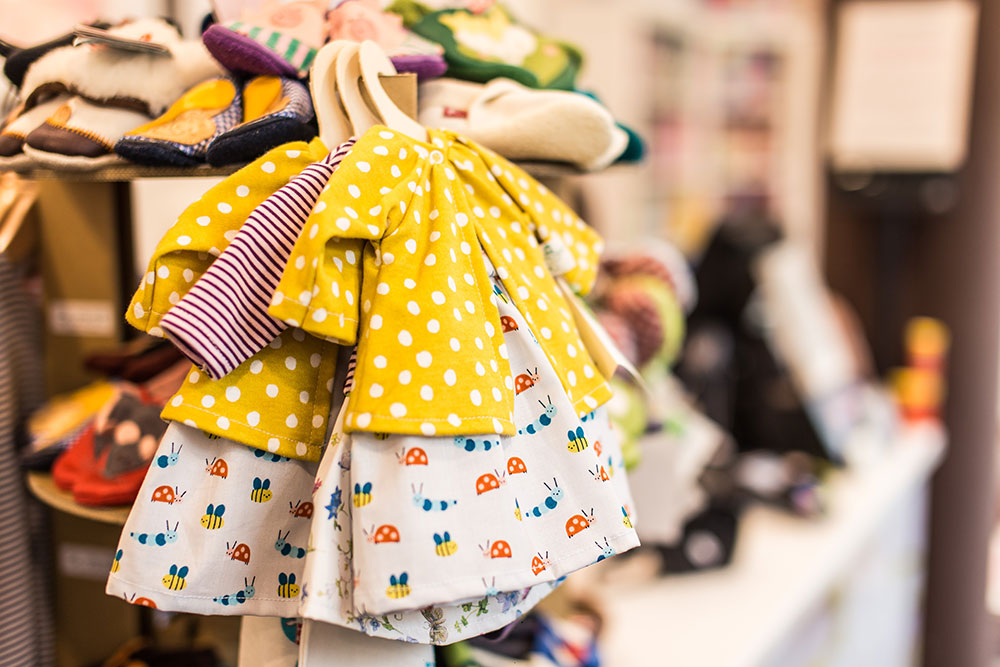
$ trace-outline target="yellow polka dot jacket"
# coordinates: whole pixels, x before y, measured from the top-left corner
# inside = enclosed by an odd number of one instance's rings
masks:
[[[612,393],[581,338],[566,297],[548,267],[543,246],[557,239],[574,260],[561,277],[575,292],[586,293],[593,283],[602,241],[565,204],[513,164],[466,139],[446,131],[428,130],[428,141],[418,141],[381,126],[363,135],[330,178],[292,251],[269,312],[292,327],[226,377],[214,381],[195,370],[162,415],[250,445],[297,458],[317,461],[326,429],[337,345],[357,345],[357,366],[345,416],[346,430],[422,435],[513,434],[514,377],[527,369],[510,369],[497,307],[490,272],[496,272],[555,370],[571,403],[583,415],[605,402]],[[253,209],[301,170],[327,153],[319,140],[281,146],[224,180],[189,207],[160,243],[126,317],[135,326],[157,336],[159,320],[207,268]]]

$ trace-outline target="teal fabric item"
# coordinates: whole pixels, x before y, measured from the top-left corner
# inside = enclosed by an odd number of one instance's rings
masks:
[[[628,142],[623,152],[615,161],[617,163],[636,163],[641,161],[646,155],[646,146],[644,141],[640,135],[633,129],[619,122],[615,124],[628,135]],[[589,97],[599,102],[601,101],[592,91],[576,90],[575,92]]]

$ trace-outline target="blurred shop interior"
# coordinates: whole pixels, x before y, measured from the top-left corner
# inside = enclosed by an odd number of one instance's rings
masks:
[[[1000,187],[1000,4],[980,0],[394,0],[0,0],[0,407],[0,665],[309,667],[313,665],[831,667],[1000,665],[1000,410]]]

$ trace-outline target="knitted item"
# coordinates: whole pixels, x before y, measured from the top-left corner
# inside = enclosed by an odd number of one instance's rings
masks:
[[[636,335],[628,321],[618,313],[606,310],[600,310],[595,313],[596,318],[609,335],[618,348],[631,363],[638,364],[639,354],[638,343]]]
[[[607,307],[630,324],[633,330],[637,348],[636,361],[641,366],[654,358],[664,343],[664,327],[656,304],[651,295],[634,285],[618,284],[614,285],[606,296]]]

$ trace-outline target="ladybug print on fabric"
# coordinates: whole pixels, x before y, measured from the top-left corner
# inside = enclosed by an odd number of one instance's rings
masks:
[[[384,543],[396,543],[400,542],[400,535],[398,530],[395,526],[388,524],[383,524],[376,529],[372,526],[372,530],[363,530],[364,535],[369,543],[377,544]]]
[[[478,477],[476,483],[476,491],[477,495],[481,495],[489,491],[494,490],[505,484],[506,480],[506,473],[501,473],[495,470],[493,473],[486,473]]]
[[[408,466],[415,465],[428,465],[428,458],[425,450],[419,447],[413,447],[408,449],[405,448],[397,454],[397,458],[400,464]]]
[[[289,513],[296,518],[311,518],[313,514],[314,506],[312,502],[305,502],[299,501],[293,506],[290,500],[289,505],[290,508]]]
[[[531,570],[534,575],[540,575],[551,563],[549,559],[549,553],[547,550],[543,558],[540,552],[533,557],[531,563]]]
[[[479,545],[484,558],[496,559],[497,558],[512,558],[512,553],[511,548],[508,542],[504,540],[498,540],[493,542],[487,541],[485,545]]]
[[[535,371],[528,370],[524,373],[518,375],[515,379],[515,393],[518,395],[535,385],[540,380],[537,367],[533,370]]]
[[[517,331],[519,327],[516,321],[513,317],[506,315],[500,317],[501,324],[503,333],[508,333],[513,331]]]
[[[226,555],[230,557],[231,560],[243,562],[244,564],[249,565],[251,556],[251,551],[249,546],[244,543],[236,543],[231,546],[228,541],[226,544]]]
[[[151,498],[151,502],[161,502],[171,504],[180,503],[187,491],[180,493],[177,487],[172,487],[163,485],[156,488],[153,493]]]
[[[207,458],[205,459],[206,465],[206,472],[208,472],[210,476],[214,476],[226,479],[228,476],[229,471],[227,462],[223,459],[219,458],[213,458],[211,462]]]
[[[137,599],[135,592],[130,596],[123,593],[123,598],[127,603],[150,608],[155,609],[158,607],[153,600],[145,597],[138,597]]]
[[[574,515],[567,520],[565,526],[566,535],[571,538],[575,535],[590,527],[594,522],[594,510],[592,507],[589,513],[582,509],[580,514]]]
[[[528,472],[525,463],[521,458],[515,456],[508,459],[507,464],[507,472],[509,475],[524,474]]]

